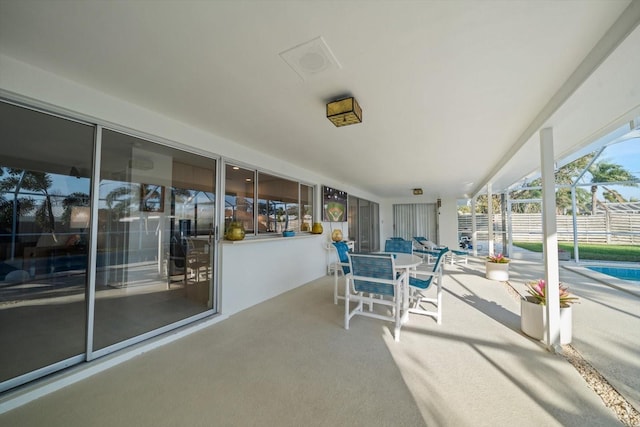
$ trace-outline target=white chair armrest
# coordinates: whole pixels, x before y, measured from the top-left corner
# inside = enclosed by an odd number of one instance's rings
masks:
[[[439,274],[439,271],[432,271],[416,270],[412,270],[411,272],[411,276],[415,277],[416,276],[422,275],[423,276],[431,276],[431,277],[435,276]]]

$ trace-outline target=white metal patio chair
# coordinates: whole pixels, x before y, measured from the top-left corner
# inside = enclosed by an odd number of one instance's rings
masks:
[[[345,295],[345,329],[349,329],[350,320],[353,316],[358,315],[394,322],[394,340],[399,341],[402,318],[402,288],[406,286],[407,272],[399,273],[395,270],[393,254],[363,254],[353,253],[349,254],[350,266],[349,280]],[[365,302],[371,306],[378,306],[387,307],[392,314],[364,310]],[[350,310],[350,301],[354,301],[357,303],[354,309]],[[376,298],[371,295],[383,296]]]
[[[442,298],[443,262],[445,255],[450,251],[446,247],[441,249],[430,271],[426,270],[411,270],[409,279],[410,301],[409,313],[413,313],[430,316],[435,318],[438,324],[441,324],[442,318]],[[435,286],[436,288],[436,298],[426,296],[426,291]],[[428,303],[433,305],[435,309],[428,309],[424,308],[423,303]]]
[[[348,276],[350,269],[348,254],[350,250],[349,245],[345,242],[333,242],[332,244],[336,251],[337,259],[332,268],[334,277],[334,304],[338,304],[338,299],[344,299],[344,295],[339,295],[338,288],[338,279],[339,271],[343,271],[342,272],[345,278],[345,290],[348,285]]]
[[[413,245],[411,241],[407,240],[396,238],[386,240],[385,245],[385,252],[407,253],[412,254],[413,252]]]

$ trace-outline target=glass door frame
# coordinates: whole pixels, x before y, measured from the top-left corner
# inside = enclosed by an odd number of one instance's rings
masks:
[[[221,192],[221,167],[222,163],[221,156],[212,155],[181,144],[133,131],[129,129],[114,125],[104,126],[97,124],[94,148],[93,183],[91,195],[91,218],[89,264],[90,271],[87,300],[87,320],[86,361],[90,361],[123,349],[205,318],[220,314],[219,257],[219,231],[220,203],[224,201]],[[93,349],[95,318],[95,298],[97,255],[98,210],[101,162],[102,138],[103,130],[109,130],[133,137],[142,139],[155,144],[197,155],[211,160],[215,165],[215,177],[216,181],[214,186],[216,205],[213,220],[210,249],[209,253],[211,264],[211,290],[212,306],[205,311],[132,337],[97,350]]]
[[[93,157],[91,161],[91,169],[90,203],[91,215],[88,231],[86,286],[84,294],[85,302],[84,343],[80,351],[76,354],[10,378],[0,383],[0,392],[4,392],[72,366],[76,366],[141,342],[148,339],[193,323],[199,320],[221,315],[221,298],[219,249],[220,231],[220,219],[224,212],[223,176],[222,171],[223,162],[221,156],[182,144],[111,123],[77,112],[70,112],[60,107],[18,95],[1,92],[0,100],[4,103],[51,116],[93,127],[94,131],[93,142]],[[100,178],[102,138],[104,128],[110,130],[145,140],[151,143],[203,157],[213,162],[215,166],[215,211],[212,217],[211,243],[209,252],[211,264],[210,290],[211,307],[197,314],[146,332],[98,350],[93,350],[93,342],[95,322],[96,272],[98,249],[98,206]]]

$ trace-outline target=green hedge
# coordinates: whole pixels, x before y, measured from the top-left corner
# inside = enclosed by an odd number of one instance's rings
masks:
[[[578,243],[580,260],[624,261],[625,262],[640,262],[640,245],[617,245],[595,244],[588,244]],[[528,242],[513,242],[513,245],[525,249],[536,252],[542,252],[542,243]],[[574,248],[572,243],[560,242],[558,244],[559,249],[570,252],[572,259],[574,258],[573,251]]]

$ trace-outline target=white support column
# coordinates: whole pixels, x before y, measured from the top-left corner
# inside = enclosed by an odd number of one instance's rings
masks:
[[[501,238],[502,242],[502,253],[506,256],[510,256],[510,251],[508,239],[507,215],[508,193],[504,192],[500,194],[501,216],[501,224],[502,234]]]
[[[492,191],[492,187],[490,183],[487,186],[487,201],[488,207],[487,205],[488,227],[488,254],[491,255],[494,253],[494,244],[493,239],[494,241],[493,226],[493,209],[492,202],[493,198]]]
[[[513,236],[512,213],[512,203],[509,197],[509,193],[507,191],[507,228],[508,248],[507,252],[509,257],[513,257],[513,240],[512,236]]]
[[[577,225],[577,210],[576,193],[576,189],[575,184],[571,186],[572,213],[573,238],[574,252],[574,262],[579,264],[578,234]]]
[[[543,241],[543,250],[545,269],[545,281],[547,289],[546,296],[546,311],[548,321],[547,325],[546,344],[549,350],[558,353],[562,351],[560,343],[560,315],[559,292],[559,270],[557,236],[554,163],[553,128],[545,128],[540,131],[541,170],[542,186],[542,209]]]
[[[476,197],[474,197],[471,202],[472,222],[472,238],[473,256],[477,256],[478,252],[477,245],[477,229],[476,206]]]

